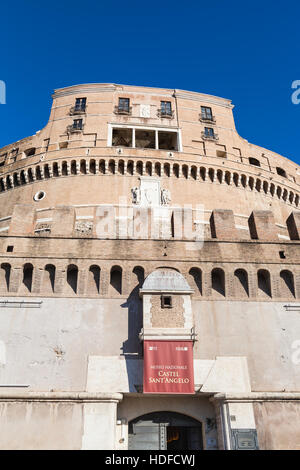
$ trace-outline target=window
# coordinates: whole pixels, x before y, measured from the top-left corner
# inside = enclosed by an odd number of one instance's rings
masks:
[[[81,119],[75,119],[73,122],[73,129],[82,130],[82,126],[83,120]]]
[[[121,147],[143,148],[150,149],[175,151],[179,151],[180,145],[179,134],[177,130],[168,131],[146,128],[147,129],[139,128],[119,127],[112,127],[112,132],[109,131],[108,146]],[[111,134],[111,140],[109,139]]]
[[[214,130],[215,129],[211,128],[205,127],[204,133],[206,137],[213,138],[215,137]]]
[[[119,98],[118,111],[119,113],[123,113],[128,114],[130,113],[130,99],[128,98]]]
[[[287,178],[287,176],[285,170],[279,167],[276,167],[277,174],[283,177]]]
[[[178,149],[178,134],[175,132],[171,132],[159,131],[158,134],[158,143],[159,149],[166,150],[172,150],[177,151]]]
[[[36,150],[35,148],[30,148],[26,150],[25,149],[24,153],[26,157],[33,156],[35,154]]]
[[[77,112],[84,112],[86,108],[86,98],[76,98],[75,107],[74,111]]]
[[[249,159],[249,163],[252,165],[260,167],[261,165],[260,166],[260,161],[255,158],[250,157]]]
[[[113,129],[112,138],[112,146],[123,147],[132,147],[132,129],[127,129],[115,128]]]
[[[161,105],[160,114],[162,116],[172,117],[172,111],[171,102],[169,101],[161,101]]]
[[[212,109],[209,107],[201,106],[201,119],[204,120],[213,121]]]
[[[161,308],[172,308],[172,297],[170,296],[162,295],[161,298]]]

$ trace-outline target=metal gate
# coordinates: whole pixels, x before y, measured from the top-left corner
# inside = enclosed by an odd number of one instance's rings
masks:
[[[128,448],[131,450],[166,450],[170,449],[183,450],[199,450],[203,449],[202,431],[202,427],[201,423],[189,417],[178,413],[164,412],[157,412],[141,416],[130,422],[129,421]]]

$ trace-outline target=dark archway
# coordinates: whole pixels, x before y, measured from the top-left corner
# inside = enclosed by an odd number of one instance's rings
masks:
[[[128,446],[129,450],[170,450],[174,451],[189,450],[203,450],[202,423],[190,417],[179,413],[165,411],[163,412],[156,412],[143,415],[129,422],[128,429]]]

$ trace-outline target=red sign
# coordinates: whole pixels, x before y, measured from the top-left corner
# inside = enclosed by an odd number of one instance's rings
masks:
[[[146,340],[144,343],[144,384],[143,393],[150,393],[187,394],[194,394],[193,347],[193,341],[154,341]]]

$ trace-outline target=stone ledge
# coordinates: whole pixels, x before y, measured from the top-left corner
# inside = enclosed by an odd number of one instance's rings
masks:
[[[49,402],[54,401],[73,401],[85,403],[86,402],[114,402],[119,403],[123,398],[123,394],[119,393],[79,392],[33,392],[35,391],[27,392],[22,392],[0,391],[0,401],[45,401]]]

